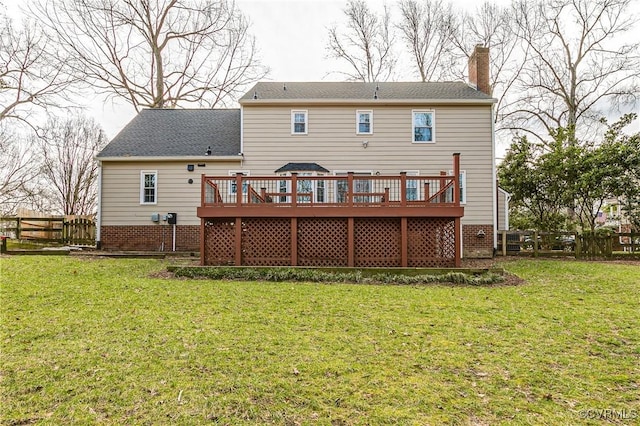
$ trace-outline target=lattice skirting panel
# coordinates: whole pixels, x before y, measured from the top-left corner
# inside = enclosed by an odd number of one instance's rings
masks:
[[[200,254],[206,265],[212,265],[219,266],[235,264],[235,219],[209,219],[204,222],[204,253]]]
[[[319,266],[334,267],[349,266],[349,258],[355,267],[402,267],[403,244],[401,218],[353,218],[353,235],[349,236],[349,218],[300,218],[295,221],[289,218],[245,218],[241,220],[241,241],[236,243],[236,218],[221,219],[208,219],[204,221],[204,265],[290,266],[295,258],[298,266]],[[453,267],[456,261],[455,222],[454,218],[408,218],[406,239],[407,267]],[[292,223],[298,223],[294,229],[297,251],[296,256],[292,256]],[[236,252],[241,256],[240,262],[236,262]]]
[[[291,234],[290,219],[286,218],[249,218],[242,220],[242,264],[249,266],[269,266],[290,265],[291,259]]]
[[[302,218],[298,220],[297,244],[298,248],[298,266],[325,266],[329,267],[338,266],[348,266],[348,220],[345,218]]]
[[[358,218],[354,220],[354,259],[356,267],[401,267],[401,223],[399,218]]]
[[[451,267],[455,266],[455,220],[447,218],[409,218],[407,225],[407,254],[409,267]]]

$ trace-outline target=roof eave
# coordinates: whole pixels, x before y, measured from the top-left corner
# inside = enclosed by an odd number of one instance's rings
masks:
[[[239,100],[240,105],[245,106],[257,105],[264,106],[275,105],[279,106],[286,105],[365,105],[369,106],[373,104],[386,105],[405,105],[428,104],[475,105],[489,105],[497,103],[497,99],[493,98],[483,99],[392,99],[375,99],[370,99],[243,99]]]
[[[243,155],[237,154],[239,155],[219,156],[212,155],[210,156],[203,155],[205,156],[124,156],[96,157],[96,160],[100,162],[140,162],[144,161],[163,162],[188,161],[239,161],[243,160]]]

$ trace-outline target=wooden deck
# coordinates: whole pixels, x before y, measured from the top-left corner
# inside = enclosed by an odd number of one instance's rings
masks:
[[[312,176],[293,173],[287,176],[201,176],[201,205],[196,212],[201,219],[201,255],[203,265],[220,264],[273,266],[278,265],[402,267],[413,266],[459,266],[461,261],[460,219],[464,214],[464,208],[460,205],[459,154],[453,154],[453,174],[443,172],[435,176],[407,176],[406,172],[395,176],[373,176],[356,174]]]

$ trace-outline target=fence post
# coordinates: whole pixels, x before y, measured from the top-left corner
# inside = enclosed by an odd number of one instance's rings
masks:
[[[534,257],[538,257],[538,248],[539,250],[538,243],[538,230],[534,231]]]
[[[19,240],[21,239],[21,219],[22,218],[18,217],[16,219],[16,239]]]
[[[580,258],[581,256],[582,245],[581,242],[581,236],[577,231],[575,234],[575,255],[576,259]]]
[[[507,230],[503,230],[501,235],[502,239],[502,253],[503,257],[506,257],[507,253]]]

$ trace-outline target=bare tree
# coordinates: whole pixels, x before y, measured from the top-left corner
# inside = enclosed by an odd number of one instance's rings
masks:
[[[32,116],[38,110],[43,111],[56,106],[74,79],[66,71],[65,60],[55,62],[50,54],[56,49],[51,42],[33,25],[27,22],[20,28],[15,27],[2,9],[0,16],[0,121],[11,120],[17,120],[34,128]]]
[[[54,209],[65,215],[87,215],[95,213],[97,197],[96,197],[98,173],[98,166],[95,157],[107,142],[106,137],[100,126],[91,119],[79,116],[63,120],[55,118],[49,120],[39,144],[42,157],[42,174],[51,192],[51,203]]]
[[[635,22],[630,13],[633,0],[544,0],[536,2],[521,0],[514,4],[514,25],[518,36],[528,51],[529,57],[519,75],[515,89],[521,95],[515,100],[512,110],[503,116],[504,124],[512,129],[529,133],[537,137],[540,141],[554,129],[562,127],[573,133],[568,142],[576,141],[576,136],[594,135],[595,126],[603,115],[602,109],[614,107],[626,102],[636,102],[640,94],[639,55],[640,45],[637,41],[637,36],[629,36]]]
[[[7,129],[6,124],[0,122],[0,216],[14,214],[19,206],[31,206],[38,197],[40,192],[37,183],[39,171],[38,164],[39,159],[37,155],[23,140],[23,136]]]
[[[62,51],[76,58],[71,64],[77,76],[81,77],[95,89],[109,96],[125,99],[138,110],[143,107],[170,108],[192,104],[209,107],[224,105],[235,100],[247,85],[264,77],[268,71],[257,59],[255,41],[249,33],[249,24],[231,0],[36,0],[31,10]]]
[[[494,119],[498,124],[497,130],[501,130],[501,117],[510,107],[511,92],[527,56],[526,50],[522,49],[518,39],[512,29],[513,19],[511,10],[507,7],[502,7],[494,3],[484,2],[471,12],[462,11],[454,16],[451,32],[452,43],[456,46],[453,55],[456,59],[452,67],[458,79],[465,79],[468,71],[467,66],[468,60],[476,45],[481,45],[489,48],[490,56],[490,83],[493,97],[497,98],[496,111]]]
[[[454,46],[452,42],[452,34],[453,28],[452,23],[453,15],[450,5],[445,5],[442,0],[425,0],[421,2],[417,0],[401,0],[398,4],[401,13],[401,17],[398,27],[409,50],[419,77],[421,81],[440,80],[450,78],[452,74],[450,65],[451,61],[451,53]]]
[[[335,26],[329,29],[329,39],[328,46],[329,56],[347,62],[349,66],[349,72],[339,72],[351,81],[363,81],[367,82],[386,81],[392,78],[394,72],[396,61],[392,51],[392,47],[394,40],[389,9],[385,5],[383,14],[379,16],[370,9],[364,0],[350,0],[344,12],[347,19],[347,28],[343,33]]]

